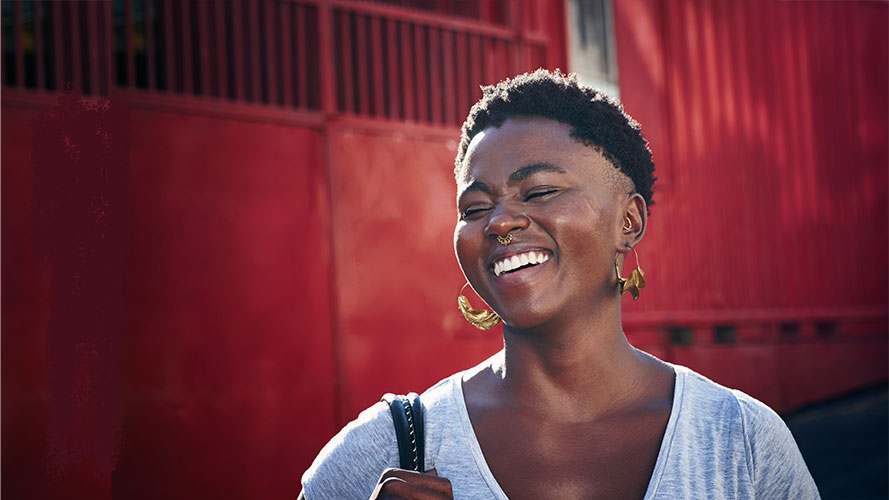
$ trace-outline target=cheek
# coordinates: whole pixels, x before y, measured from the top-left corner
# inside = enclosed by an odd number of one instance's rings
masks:
[[[552,229],[556,234],[555,239],[558,243],[562,251],[572,254],[576,258],[578,253],[582,256],[593,256],[612,244],[609,237],[609,218],[605,216],[604,211],[598,210],[584,203],[568,207],[567,206],[552,218]]]
[[[478,243],[474,237],[469,225],[458,221],[454,234],[454,244],[455,254],[462,270],[467,273],[467,266],[471,267],[471,263],[477,259],[478,251]]]

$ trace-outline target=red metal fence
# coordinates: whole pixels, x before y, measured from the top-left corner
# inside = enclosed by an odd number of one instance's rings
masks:
[[[85,94],[110,95],[117,89],[136,89],[148,96],[180,95],[206,98],[216,102],[250,103],[305,110],[316,110],[436,124],[459,125],[466,110],[479,96],[479,83],[492,83],[531,68],[555,64],[564,66],[563,42],[553,42],[541,20],[555,17],[538,15],[548,6],[541,2],[407,2],[413,9],[391,6],[402,2],[368,2],[341,0],[278,0],[210,2],[204,1],[144,0],[37,2],[4,0],[4,86],[12,88],[53,91],[70,87]]]
[[[889,197],[889,94],[887,4],[871,2],[741,2],[629,0],[614,3],[622,98],[629,112],[641,122],[654,150],[658,179],[650,228],[639,250],[650,276],[646,300],[628,306],[624,317],[629,336],[677,362],[693,366],[717,380],[752,393],[777,408],[788,409],[886,378],[889,289],[883,281],[889,271],[889,236],[885,222]]]

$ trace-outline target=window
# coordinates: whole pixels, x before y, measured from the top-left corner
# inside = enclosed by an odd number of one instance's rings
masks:
[[[614,37],[613,9],[611,0],[568,0],[566,9],[567,21],[569,62],[571,70],[577,73],[582,83],[600,89],[610,96],[619,97],[617,65]]]

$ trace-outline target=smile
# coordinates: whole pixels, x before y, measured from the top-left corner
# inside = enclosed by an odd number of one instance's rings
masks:
[[[546,252],[531,250],[500,259],[494,262],[493,267],[494,274],[497,276],[523,268],[537,265],[547,261],[550,257]]]

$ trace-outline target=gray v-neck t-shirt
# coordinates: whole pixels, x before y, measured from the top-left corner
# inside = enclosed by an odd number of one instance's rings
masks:
[[[761,402],[739,391],[726,388],[685,367],[672,365],[676,373],[673,405],[658,457],[644,499],[820,499],[819,493],[789,430],[777,414]],[[378,403],[363,412],[336,435],[322,450],[301,480],[307,500],[338,499],[368,499],[384,469],[398,466],[399,460],[392,417],[385,403]],[[471,424],[463,396],[461,372],[444,379],[421,395],[425,413],[426,447],[426,467],[451,481],[455,500],[508,498],[489,469]]]

